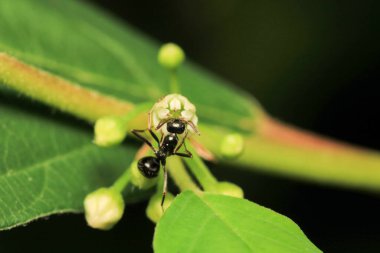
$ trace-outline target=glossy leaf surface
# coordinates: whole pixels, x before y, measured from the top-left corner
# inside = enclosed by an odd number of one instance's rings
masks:
[[[288,218],[266,208],[245,200],[221,195],[209,194],[205,194],[198,196],[191,192],[185,192],[178,196],[174,201],[158,224],[156,230],[154,242],[154,248],[157,253],[163,252],[167,253],[178,252],[186,253],[195,252],[199,253],[214,252],[224,253],[233,252],[262,252],[291,253],[322,252],[312,244],[295,223]]]

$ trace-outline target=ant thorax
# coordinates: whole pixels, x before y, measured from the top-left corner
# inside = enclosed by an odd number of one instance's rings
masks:
[[[149,119],[149,129],[155,130],[159,132],[164,136],[170,133],[174,133],[178,134],[198,132],[197,128],[198,118],[196,114],[196,109],[194,105],[185,97],[181,95],[177,94],[169,94],[158,101],[153,107],[150,112]],[[169,123],[175,124],[179,124],[183,123],[185,130],[181,133],[175,132],[175,129],[179,129],[181,126],[176,126],[173,129],[173,125],[168,127]],[[178,120],[174,122],[173,120]]]
[[[150,178],[157,177],[161,166],[164,172],[163,195],[161,205],[164,203],[167,185],[167,180],[166,159],[171,156],[177,156],[187,158],[192,158],[192,154],[186,147],[185,141],[189,133],[199,133],[197,127],[198,119],[196,115],[196,107],[185,97],[178,94],[170,94],[163,98],[154,105],[149,114],[148,129],[139,130],[135,129],[131,130],[133,134],[151,148],[155,155],[141,158],[138,162],[138,168],[144,176]],[[153,139],[153,143],[143,135],[147,130]],[[161,134],[161,139],[156,135],[155,130]]]
[[[168,157],[168,155],[172,155],[178,144],[179,139],[178,138],[176,134],[169,134],[165,136],[160,146],[160,150],[162,150]]]

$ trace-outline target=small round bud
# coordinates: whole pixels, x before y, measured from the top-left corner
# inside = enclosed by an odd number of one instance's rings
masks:
[[[221,155],[226,158],[231,159],[235,158],[240,155],[243,151],[244,147],[244,140],[242,136],[242,135],[236,133],[234,134],[229,134],[224,137],[221,143],[220,150]]]
[[[157,223],[162,216],[163,214],[163,209],[166,210],[171,204],[174,199],[173,195],[167,192],[166,196],[165,201],[162,209],[161,203],[162,199],[162,195],[160,194],[154,194],[149,201],[146,211],[147,216],[152,222]]]
[[[215,185],[214,184],[213,189],[211,192],[229,196],[240,198],[242,198],[244,197],[244,193],[242,189],[242,188],[235,184],[228,182],[219,182]]]
[[[121,193],[111,188],[101,188],[87,195],[84,202],[85,217],[88,225],[93,228],[103,230],[108,230],[112,228],[122,217],[124,210],[124,201]]]
[[[127,133],[126,128],[121,118],[116,116],[111,116],[107,117],[104,117],[97,120],[94,127],[95,135],[94,143],[99,146],[107,147],[121,143],[125,138]]]
[[[130,170],[131,168],[131,183],[136,186],[140,189],[148,189],[152,187],[157,183],[157,178],[159,177],[152,178],[148,178],[144,176],[138,168],[137,163],[137,161],[134,161],[131,165]]]
[[[167,43],[162,46],[159,51],[158,56],[158,62],[163,66],[166,68],[170,69],[174,69],[178,67],[184,60],[185,59],[185,55],[182,49],[177,45],[173,43]]]

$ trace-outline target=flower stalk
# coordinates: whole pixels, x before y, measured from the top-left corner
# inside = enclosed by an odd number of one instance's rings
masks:
[[[185,59],[185,54],[183,50],[177,45],[173,43],[168,43],[163,45],[160,49],[158,53],[158,60],[159,64],[170,71],[170,89],[171,93],[180,93],[180,89],[176,72]]]
[[[269,173],[275,173],[325,183],[353,188],[370,190],[380,192],[380,153],[375,151],[343,144],[338,144],[333,140],[322,137],[275,120],[259,108],[255,107],[256,116],[244,119],[244,127],[253,131],[244,136],[245,147],[243,154],[233,161],[234,166],[243,166],[249,169],[260,169]],[[92,123],[102,117],[112,115],[125,115],[135,106],[127,101],[116,99],[82,87],[62,78],[29,65],[4,53],[0,53],[0,79],[1,83],[20,93]],[[216,155],[220,151],[219,141],[231,130],[221,126],[209,125],[203,121],[200,127],[203,134],[199,141]]]
[[[112,188],[116,191],[121,192],[119,193],[123,192],[126,187],[131,180],[131,168],[127,168],[120,177],[112,184],[111,188]]]
[[[167,161],[168,167],[168,171],[175,183],[181,191],[190,190],[195,192],[199,192],[201,191],[197,185],[194,182],[188,173],[184,165],[183,164],[182,159],[177,157],[172,157]],[[187,159],[192,159],[190,158],[184,158]]]
[[[207,166],[203,161],[198,155],[195,150],[191,145],[187,145],[189,150],[193,155],[194,156],[190,159],[185,159],[185,162],[188,166],[190,170],[194,175],[197,179],[203,188],[203,189],[207,191],[211,191],[213,190],[215,185],[218,181],[217,180],[212,174],[209,170]]]
[[[0,82],[22,94],[37,100],[43,103],[54,107],[88,121],[93,122],[102,117],[113,115],[124,115],[130,111],[134,106],[133,104],[84,88],[79,85],[49,73],[26,64],[5,53],[0,53]]]

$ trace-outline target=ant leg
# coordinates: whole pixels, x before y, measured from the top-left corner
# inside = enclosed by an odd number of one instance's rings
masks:
[[[137,137],[144,142],[156,153],[156,150],[150,141],[140,134],[141,133],[146,131],[144,130],[139,130],[133,129],[131,132]]]
[[[160,144],[160,142],[156,134],[150,129],[148,129],[149,132],[154,139],[157,143],[159,146]]]
[[[155,130],[159,130],[161,127],[169,121],[172,119],[169,118],[161,121],[160,122],[155,129]]]
[[[162,165],[164,173],[164,177],[163,190],[162,194],[161,207],[163,212],[164,212],[164,208],[163,206],[165,199],[167,191],[167,177],[168,179],[167,171],[165,167],[165,163],[162,164]]]
[[[187,138],[188,132],[186,129],[186,133],[182,139],[180,143],[174,151],[175,154],[181,147],[184,143],[186,138]],[[186,145],[185,146],[186,148]]]
[[[200,133],[198,129],[193,123],[192,121],[186,121],[186,123],[190,125],[190,126],[194,131],[197,135],[200,135]]]
[[[193,156],[193,154],[188,150],[187,150],[185,142],[183,142],[183,146],[185,147],[185,152],[187,153],[181,153],[175,152],[174,155],[177,155],[183,157],[192,158]]]
[[[185,153],[183,153],[175,152],[174,155],[175,155],[188,158],[192,158],[192,154],[187,148],[185,142],[183,142],[183,146],[185,147]]]
[[[187,153],[183,153],[175,152],[174,155],[175,155],[188,158],[192,158],[192,154],[187,148],[185,142],[183,142],[183,147],[184,145],[185,151]]]
[[[192,158],[192,154],[188,151],[190,153],[177,153],[179,152],[175,153],[173,154],[181,157],[189,158]]]
[[[148,129],[151,129],[151,125],[152,127],[151,122],[151,109],[148,113]]]
[[[160,147],[162,145],[163,139],[164,138],[164,134],[161,134],[159,145]]]
[[[146,132],[144,131],[148,130],[151,135],[157,143],[158,145],[160,142],[157,136],[152,130],[148,128],[149,129],[144,130],[132,130],[133,135],[134,134],[138,137],[145,142],[147,142],[147,139],[142,136],[139,134],[137,133],[140,132]]]

